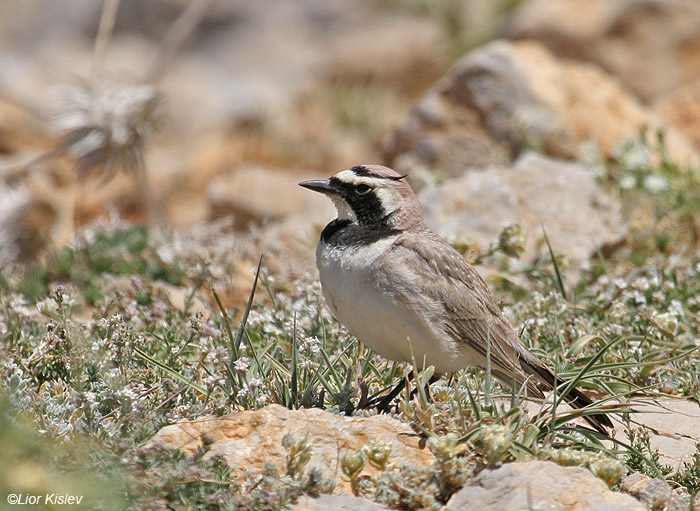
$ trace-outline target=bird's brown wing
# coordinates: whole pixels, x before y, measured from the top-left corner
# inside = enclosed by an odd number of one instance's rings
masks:
[[[531,374],[548,383],[537,374],[535,368],[545,368],[539,360],[524,347],[510,324],[500,311],[490,290],[476,270],[455,250],[430,230],[419,234],[414,233],[398,237],[387,257],[389,265],[396,265],[401,274],[409,276],[405,285],[401,286],[396,282],[392,283],[394,288],[398,288],[406,301],[423,300],[437,308],[435,316],[441,318],[444,331],[454,339],[467,345],[483,357],[482,368],[485,363],[490,343],[490,357],[492,373],[506,383],[516,382],[521,385],[527,381],[527,374]],[[529,391],[541,397],[541,393],[532,382],[528,382]]]
[[[518,386],[526,385],[529,392],[534,396],[544,397],[530,376],[536,377],[549,391],[563,382],[549,368],[524,346],[511,325],[498,308],[492,293],[477,271],[454,249],[431,230],[398,237],[387,257],[386,265],[396,265],[396,270],[390,274],[408,276],[390,283],[408,304],[423,299],[437,308],[435,316],[442,317],[442,326],[445,332],[454,339],[468,344],[474,351],[482,355],[485,365],[489,343],[492,374],[505,383],[510,385],[514,379]],[[566,398],[575,407],[582,408],[591,404],[591,399],[574,387]],[[604,427],[613,427],[610,419],[602,414],[585,417],[589,423],[605,434]]]

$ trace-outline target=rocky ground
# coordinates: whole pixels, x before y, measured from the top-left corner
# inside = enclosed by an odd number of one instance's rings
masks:
[[[171,342],[159,321],[181,314],[181,335],[198,312],[214,333],[186,330],[212,343],[210,357],[175,347],[169,356],[149,341],[132,379],[159,386],[154,367],[170,375],[164,389],[135,388],[128,400],[152,400],[147,433],[112,433],[102,421],[121,424],[122,414],[100,401],[106,419],[80,426],[115,450],[114,438],[129,439],[129,471],[149,456],[143,452],[175,446],[198,463],[228,462],[227,476],[248,491],[315,493],[308,489],[335,488],[333,495],[301,497],[294,509],[359,509],[379,506],[368,499],[408,509],[687,509],[700,485],[699,372],[691,347],[698,347],[699,304],[696,297],[700,251],[700,5],[694,0],[351,0],[215,1],[180,48],[175,48],[172,29],[189,3],[178,0],[121,0],[111,40],[98,35],[103,4],[71,0],[9,1],[0,5],[0,340],[7,351],[0,359],[8,383],[19,367],[40,417],[53,417],[37,429],[60,430],[65,410],[49,412],[41,396],[68,396],[85,411],[83,389],[51,364],[35,368],[56,348],[55,323],[98,344],[87,353],[110,352],[97,338],[120,330],[112,324],[103,332],[97,321],[121,310],[131,349],[154,333]],[[492,463],[482,441],[474,458],[426,443],[425,432],[465,435],[471,426],[408,402],[396,417],[349,417],[303,406],[305,399],[337,412],[359,395],[364,375],[325,373],[338,395],[315,395],[319,381],[308,371],[308,395],[281,397],[264,384],[232,403],[213,376],[226,373],[215,361],[225,351],[231,363],[255,357],[229,354],[218,303],[234,317],[245,307],[262,253],[267,296],[259,291],[249,348],[278,337],[259,371],[291,385],[290,347],[278,339],[290,327],[292,309],[303,315],[318,296],[299,284],[315,281],[314,250],[319,231],[335,214],[328,201],[295,185],[304,179],[324,177],[361,163],[383,163],[407,175],[423,204],[427,223],[479,266],[528,342],[571,374],[609,340],[622,337],[625,345],[599,370],[614,383],[588,386],[597,396],[618,391],[639,413],[617,415],[616,440],[631,443],[669,471],[652,470],[620,446],[612,456],[625,462],[624,477],[605,477],[620,468],[582,455],[570,462],[539,448],[557,445],[556,437],[518,437],[516,423],[496,413],[493,424],[506,424],[529,454],[508,443],[509,454]],[[391,446],[389,463],[370,463],[363,449],[372,440]],[[143,502],[177,502],[168,485],[188,479],[173,468],[173,479]],[[54,287],[60,284],[82,304],[61,315]],[[284,486],[250,474],[265,472],[267,464],[288,467]],[[176,407],[169,399],[178,382],[195,390]],[[415,500],[415,480],[431,485],[434,501]],[[381,387],[399,373],[384,364],[374,385]],[[120,228],[131,221],[150,226],[142,246],[139,232]],[[294,449],[309,459],[292,471],[287,464]],[[358,471],[340,453],[364,452]],[[24,314],[36,302],[55,308]],[[327,330],[340,328],[318,312]],[[305,339],[322,333],[304,325]],[[587,442],[562,439],[567,449]],[[452,397],[435,403],[443,413]],[[7,383],[5,394],[22,390]],[[103,250],[118,263],[106,264]]]
[[[334,493],[353,494],[352,480],[344,479],[338,452],[360,450],[374,440],[391,446],[388,466],[404,464],[430,469],[436,462],[436,456],[425,447],[425,438],[409,427],[386,416],[360,417],[349,418],[332,415],[317,409],[292,411],[277,405],[270,405],[255,412],[245,412],[219,417],[204,417],[167,426],[150,440],[149,446],[165,445],[182,449],[190,456],[203,447],[201,439],[209,439],[207,457],[223,456],[227,463],[242,474],[252,468],[263,471],[265,464],[284,465],[288,453],[283,446],[283,437],[288,434],[304,437],[313,450],[308,462],[326,477],[339,480]],[[547,461],[532,461],[487,469],[451,497],[443,509],[474,510],[496,509],[500,510],[541,509],[600,510],[689,509],[688,493],[672,489],[661,478],[651,478],[636,472],[623,479],[620,486],[622,493],[612,491],[589,471],[579,468],[569,468]],[[695,455],[700,410],[696,402],[663,398],[634,400],[634,408],[640,412],[634,422],[651,429],[651,447],[658,452],[662,463],[680,466]],[[366,500],[349,497],[324,496],[302,500],[293,509],[297,511],[305,510],[386,509]],[[376,477],[382,470],[368,463],[362,473],[363,477]],[[618,422],[617,437],[624,441],[624,426]]]

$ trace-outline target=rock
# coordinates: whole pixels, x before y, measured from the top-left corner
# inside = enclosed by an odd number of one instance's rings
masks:
[[[528,259],[548,251],[542,232],[544,226],[555,254],[564,254],[574,269],[584,264],[599,247],[604,253],[624,240],[626,229],[618,202],[601,190],[597,183],[594,170],[581,165],[553,159],[529,151],[521,156],[511,168],[493,167],[468,173],[461,178],[447,181],[441,185],[425,189],[419,194],[428,226],[447,239],[469,240],[487,248],[505,226],[518,222],[527,237],[526,255]]]
[[[258,252],[266,255],[266,264],[270,271],[277,279],[292,283],[305,273],[316,273],[316,264],[315,249],[323,226],[336,216],[331,214],[327,219],[315,223],[311,218],[299,216],[293,216],[281,222],[269,225],[254,234]]]
[[[530,146],[552,156],[569,159],[578,157],[582,142],[594,141],[603,157],[610,157],[616,147],[627,138],[635,135],[642,126],[666,130],[669,153],[679,163],[700,163],[700,156],[689,141],[631,95],[613,78],[591,65],[558,60],[540,43],[495,41],[468,53],[418,101],[406,120],[397,127],[385,146],[385,159],[388,165],[401,172],[428,170],[447,176],[461,176],[467,169],[507,161]]]
[[[425,17],[398,16],[393,13],[368,19],[358,27],[340,33],[331,41],[327,50],[330,56],[327,74],[341,83],[366,83],[373,80],[378,80],[393,83],[415,81],[417,77],[434,75],[444,67],[444,57],[446,53],[446,43],[442,28],[437,20]]]
[[[273,291],[294,290],[302,283],[318,281],[315,252],[320,232],[317,224],[312,223],[309,219],[298,216],[294,216],[279,222],[274,222],[246,234],[238,232],[235,238],[236,254],[229,257],[231,263],[235,263],[234,271],[229,274],[225,282],[215,288],[225,307],[229,309],[244,308],[248,300],[253,285],[255,272],[260,256],[264,256],[263,263],[264,267],[269,274],[274,276]],[[262,288],[258,287],[256,297],[265,296]]]
[[[350,483],[342,475],[338,462],[338,454],[341,449],[359,449],[373,439],[392,443],[392,454],[390,459],[419,466],[430,466],[435,458],[427,448],[422,447],[421,437],[408,426],[386,415],[361,418],[336,415],[317,409],[290,410],[278,405],[270,405],[256,411],[245,411],[221,417],[204,417],[196,420],[182,422],[162,428],[147,445],[159,444],[178,448],[190,455],[201,446],[203,435],[212,441],[207,456],[222,455],[238,475],[248,468],[262,469],[267,462],[281,467],[285,466],[286,452],[282,444],[282,437],[287,433],[306,438],[314,450],[307,468],[316,467],[322,469],[323,477],[337,480],[336,489],[351,493]],[[368,465],[363,472],[373,476],[375,470]]]
[[[39,261],[52,250],[69,242],[74,233],[75,208],[76,200],[74,189],[65,189],[60,186],[61,172],[63,168],[58,162],[48,160],[37,165],[38,170],[30,169],[24,177],[17,179],[21,186],[13,187],[6,186],[0,178],[0,266],[5,262],[31,263]],[[29,167],[16,165],[15,170],[19,170],[19,174],[23,174]]]
[[[680,491],[671,489],[666,482],[659,478],[654,478],[635,472],[624,479],[621,484],[620,490],[633,496],[646,505],[648,509],[670,511],[685,511],[689,509],[689,499],[687,494],[682,494]]]
[[[635,423],[650,429],[650,445],[653,450],[658,450],[660,455],[660,463],[670,465],[675,468],[684,462],[691,462],[693,456],[696,451],[696,446],[700,441],[700,432],[698,428],[700,421],[700,405],[695,401],[688,399],[657,398],[652,400],[646,399],[636,399],[631,403],[630,407],[642,413],[633,414]],[[619,440],[626,441],[626,436],[624,430],[614,432]]]
[[[278,285],[284,288],[292,287],[305,274],[316,274],[315,248],[322,228],[336,216],[335,210],[328,198],[299,187],[298,182],[319,176],[308,174],[292,174],[259,166],[248,166],[239,169],[232,173],[218,176],[212,180],[208,193],[210,219],[232,216],[235,230],[240,233],[239,244],[244,245],[248,257],[246,267],[255,266],[260,255],[264,256],[265,267],[274,275]],[[245,304],[252,285],[252,274],[246,273],[232,281],[232,286],[226,290],[219,290],[223,302],[230,307]]]
[[[18,263],[34,262],[47,251],[51,245],[60,212],[55,203],[44,198],[34,196],[15,190],[0,192],[0,265],[11,262]]]
[[[689,85],[681,88],[661,97],[655,102],[653,106],[656,112],[668,123],[679,129],[682,133],[698,147],[700,147],[700,100],[700,78]]]
[[[563,467],[551,462],[533,461],[526,463],[510,463],[496,469],[484,470],[453,496],[443,509],[465,511],[497,510],[502,511],[516,511],[537,509],[551,511],[643,511],[647,508],[628,495],[613,492],[606,485],[587,470],[580,467]]]
[[[632,91],[643,99],[648,101],[691,82],[700,75],[700,3],[694,0],[531,0],[524,3],[517,9],[505,31],[506,36],[515,39],[532,39],[540,41],[559,56],[594,62],[618,78]]]
[[[660,464],[671,466],[674,470],[680,467],[685,463],[692,464],[696,449],[696,445],[700,444],[700,431],[697,426],[700,422],[700,403],[691,399],[684,398],[658,397],[654,398],[641,396],[634,399],[628,404],[621,406],[640,412],[631,414],[631,430],[645,429],[649,436],[651,452],[658,452]],[[611,415],[615,428],[611,433],[615,439],[625,443],[629,443],[627,424],[621,420],[621,416]],[[529,414],[534,415],[538,413],[540,407],[534,403],[528,403],[527,408]],[[565,408],[559,408],[557,413],[568,413],[569,409]],[[579,425],[585,426],[586,422],[576,419]],[[507,402],[503,401],[501,406],[508,406]],[[636,487],[636,480],[632,480]]]
[[[300,215],[319,222],[332,219],[334,214],[334,208],[328,199],[318,194],[313,194],[298,186],[299,182],[314,177],[310,175],[292,175],[288,172],[274,170],[259,166],[246,166],[227,174],[219,175],[211,181],[208,190],[210,209],[210,220],[232,215],[234,219],[235,227],[240,230],[248,229],[252,226],[258,226],[295,215]]]
[[[321,495],[316,498],[306,496],[302,496],[294,506],[291,511],[380,511],[388,509],[373,502],[357,497],[345,495]]]

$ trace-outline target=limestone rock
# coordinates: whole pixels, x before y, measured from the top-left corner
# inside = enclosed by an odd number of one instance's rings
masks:
[[[3,190],[0,194],[0,264],[12,262],[33,262],[40,256],[44,254],[51,245],[54,236],[54,232],[59,220],[60,211],[55,203],[45,198],[35,196],[15,190]]]
[[[324,220],[314,222],[311,218],[298,215],[290,217],[280,222],[267,225],[266,227],[255,232],[254,240],[257,253],[265,255],[266,266],[275,277],[279,283],[293,285],[302,276],[306,274],[314,275],[313,280],[317,279],[316,274],[317,273],[315,251],[321,228],[336,216],[334,214],[329,216]]]
[[[443,237],[475,242],[485,249],[508,224],[519,223],[527,237],[525,258],[530,259],[533,255],[546,253],[547,249],[542,232],[543,225],[555,253],[565,254],[574,269],[588,260],[597,246],[604,251],[620,243],[624,238],[626,230],[617,201],[603,192],[597,184],[594,170],[581,165],[552,159],[535,153],[524,153],[511,168],[496,167],[471,172],[458,179],[450,180],[438,186],[424,189],[419,196],[424,208],[426,223]]]
[[[687,494],[683,494],[678,490],[672,490],[666,482],[659,478],[654,478],[635,472],[626,477],[621,484],[621,491],[630,494],[642,502],[650,509],[662,509],[666,511],[685,511],[689,509],[689,499]]]
[[[428,170],[449,176],[462,175],[466,169],[507,161],[527,147],[535,147],[548,155],[569,159],[578,157],[582,142],[593,140],[604,157],[610,157],[614,148],[628,137],[635,135],[642,126],[666,130],[669,153],[679,163],[695,163],[700,161],[700,156],[688,140],[672,128],[666,126],[656,114],[642,104],[609,75],[591,65],[559,60],[542,45],[535,42],[509,42],[500,40],[490,43],[467,54],[419,100],[407,119],[397,127],[385,146],[385,161],[399,172]]]
[[[660,463],[670,465],[675,468],[683,462],[691,462],[692,457],[696,450],[696,446],[700,441],[700,431],[697,426],[700,422],[700,406],[696,401],[685,399],[658,398],[653,400],[645,399],[635,400],[630,404],[631,408],[641,412],[633,416],[636,422],[650,429],[650,444],[652,449],[660,451]],[[616,431],[616,437],[621,440],[625,439],[624,430]]]
[[[61,180],[67,168],[64,162],[57,159],[48,159],[33,166],[11,165],[2,170],[11,171],[3,177],[0,172],[0,266],[3,262],[30,263],[40,260],[52,250],[69,242],[74,233],[74,225],[76,214],[76,202],[75,189],[63,189]],[[2,182],[4,177],[8,177],[6,182]],[[16,183],[9,187],[6,183]]]
[[[659,98],[654,104],[654,108],[664,120],[678,129],[699,148],[700,146],[700,78],[692,83]]]
[[[321,229],[336,216],[336,212],[328,198],[298,186],[299,181],[320,177],[312,174],[293,174],[260,166],[246,166],[232,173],[218,176],[211,181],[208,191],[210,219],[232,216],[234,228],[241,235],[239,243],[245,245],[250,263],[254,266],[262,253],[265,259],[265,265],[281,286],[291,285],[305,274],[316,274],[315,249]],[[252,274],[246,274],[228,291],[220,291],[223,302],[231,306],[245,304],[252,284]]]
[[[448,501],[445,510],[476,511],[491,509],[502,511],[521,511],[533,509],[552,511],[643,511],[647,508],[628,495],[613,492],[601,481],[584,468],[578,467],[563,467],[551,462],[533,461],[526,463],[511,463],[496,469],[484,470]]]
[[[207,456],[222,455],[233,469],[240,474],[247,468],[262,468],[268,462],[284,468],[286,452],[282,444],[282,437],[288,433],[307,438],[314,452],[307,467],[317,467],[321,469],[324,477],[335,479],[337,483],[336,489],[351,493],[349,482],[345,480],[339,467],[338,454],[341,449],[359,449],[373,439],[392,443],[392,454],[390,460],[421,466],[430,466],[435,458],[426,447],[422,447],[421,437],[408,426],[386,415],[362,418],[338,416],[319,409],[290,410],[278,405],[270,405],[257,411],[246,411],[221,417],[204,417],[196,420],[182,422],[162,428],[148,444],[163,444],[181,449],[189,455],[202,445],[202,437],[206,436],[212,442]],[[372,475],[374,469],[367,466],[364,473]]]
[[[345,495],[321,495],[317,498],[306,496],[301,497],[292,509],[292,511],[380,511],[388,509],[373,502],[357,497]]]
[[[648,101],[688,83],[700,75],[700,4],[694,0],[529,0],[517,10],[505,32],[510,38],[538,40],[559,56],[594,62],[618,78],[631,90],[641,98]]]

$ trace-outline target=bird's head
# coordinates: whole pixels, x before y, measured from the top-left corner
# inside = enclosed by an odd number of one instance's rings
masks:
[[[300,186],[325,194],[332,200],[338,212],[338,218],[367,226],[383,226],[402,229],[423,225],[422,208],[414,192],[402,175],[387,167],[376,165],[360,165],[342,171],[326,180],[315,180],[300,182]]]

